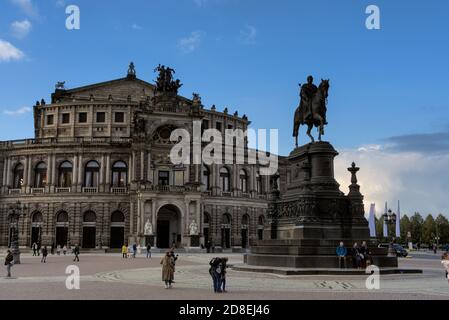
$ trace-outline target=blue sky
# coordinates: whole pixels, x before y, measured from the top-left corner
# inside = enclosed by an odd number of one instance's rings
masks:
[[[40,97],[48,100],[56,82],[65,80],[69,88],[122,77],[126,73],[128,62],[134,61],[139,78],[150,82],[155,78],[154,67],[159,63],[172,66],[184,84],[180,94],[190,97],[192,92],[199,92],[205,105],[247,114],[255,128],[280,128],[280,154],[288,154],[294,144],[291,136],[293,112],[298,104],[298,83],[304,83],[308,74],[312,74],[318,83],[320,78],[330,78],[331,84],[328,106],[328,124],[325,136],[345,157],[362,160],[361,167],[375,172],[361,183],[367,190],[379,173],[392,171],[388,164],[392,156],[398,156],[397,163],[402,163],[401,157],[422,156],[420,165],[426,168],[435,163],[434,157],[444,162],[449,154],[449,45],[448,40],[449,2],[444,0],[418,1],[343,0],[287,1],[234,0],[71,1],[53,0],[0,0],[0,140],[18,139],[33,136],[32,113],[27,111]],[[443,169],[437,176],[438,181],[428,181],[429,174],[416,175],[416,181],[410,182],[409,172],[397,177],[404,184],[422,185],[423,193],[431,184],[449,190],[449,174]],[[449,212],[448,200],[435,198],[430,194],[424,197],[430,204],[402,205],[410,210]],[[65,27],[65,7],[70,4],[79,5],[81,15],[81,29],[69,31]],[[366,6],[374,4],[380,8],[381,30],[369,30],[365,28]],[[407,191],[382,195],[367,199],[379,202],[384,199],[393,202],[398,198],[407,203]],[[379,152],[384,156],[383,160],[372,161]],[[343,169],[340,179],[349,179]],[[308,140],[301,134],[301,144]],[[411,169],[417,169],[412,160]]]

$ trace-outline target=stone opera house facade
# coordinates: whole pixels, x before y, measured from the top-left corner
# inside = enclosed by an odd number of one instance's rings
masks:
[[[43,99],[34,105],[34,139],[0,141],[0,246],[9,246],[11,239],[11,224],[16,222],[19,232],[19,246],[28,248],[35,242],[43,245],[79,245],[83,248],[104,249],[119,248],[125,243],[136,243],[142,246],[149,242],[155,247],[166,248],[173,246],[184,248],[210,244],[219,250],[220,248],[238,251],[249,247],[261,238],[267,212],[267,196],[272,182],[270,176],[260,174],[258,164],[208,165],[202,164],[174,165],[168,156],[174,143],[169,139],[174,128],[183,128],[191,132],[193,121],[201,121],[201,129],[213,128],[222,132],[226,129],[246,129],[250,122],[245,115],[241,117],[236,113],[218,112],[214,105],[209,109],[204,108],[198,95],[194,94],[192,100],[176,94],[181,83],[176,82],[174,88],[163,87],[138,79],[132,64],[126,76],[115,80],[69,89],[60,82],[51,96],[51,103],[46,103]],[[17,220],[13,221],[11,211],[19,200],[23,208]],[[198,227],[197,239],[194,244],[188,227],[194,222]],[[145,232],[147,225],[151,225],[151,233]]]

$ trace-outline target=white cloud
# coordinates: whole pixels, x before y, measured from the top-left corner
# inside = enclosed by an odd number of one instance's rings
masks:
[[[15,47],[10,43],[1,39],[0,40],[0,62],[5,61],[7,62],[13,60],[20,60],[25,57],[25,55],[22,51]]]
[[[186,53],[190,53],[196,50],[197,48],[200,44],[203,33],[202,31],[193,31],[188,37],[182,38],[178,40],[178,47],[182,52]]]
[[[25,20],[21,21],[14,21],[11,25],[12,30],[15,37],[16,36],[18,38],[23,38],[27,36],[31,29],[32,25],[29,20]]]
[[[430,155],[425,153],[413,152],[394,152],[382,146],[365,146],[357,149],[341,151],[335,160],[335,178],[341,185],[341,190],[347,193],[350,182],[350,174],[347,170],[353,160],[360,169],[357,175],[362,194],[364,194],[365,212],[368,213],[370,203],[375,203],[378,216],[383,212],[385,200],[393,211],[397,211],[397,201],[401,200],[401,214],[409,215],[417,211],[423,214],[431,213],[435,215],[441,213],[449,217],[449,203],[447,195],[449,188],[449,154]]]
[[[32,111],[32,108],[28,107],[21,107],[21,108],[14,110],[6,110],[5,109],[4,114],[13,116],[22,115],[28,113]]]
[[[143,27],[135,23],[131,25],[132,29],[137,30],[142,30],[143,28]]]
[[[255,44],[257,35],[257,30],[254,26],[248,25],[246,25],[244,29],[240,31],[240,36],[243,42],[247,44]]]
[[[31,0],[11,0],[12,3],[20,7],[23,12],[29,16],[35,18],[39,16],[38,13],[37,7],[33,4]]]

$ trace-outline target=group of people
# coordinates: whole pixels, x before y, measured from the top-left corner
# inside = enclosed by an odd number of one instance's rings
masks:
[[[48,250],[47,246],[41,247],[40,243],[33,242],[32,247],[33,252],[32,256],[38,256],[42,253],[41,263],[46,263],[46,259],[48,255]],[[64,257],[67,253],[67,247],[65,244],[62,249],[60,245],[55,246],[54,243],[51,247],[51,254],[53,255],[55,250],[54,250],[56,247],[56,254],[59,256],[61,253],[61,249]],[[72,252],[75,256],[73,261],[79,261],[79,256],[80,250],[78,245],[76,245],[72,248]]]
[[[136,258],[136,253],[137,255],[138,249],[137,245],[135,242],[132,246],[128,246],[128,244],[124,243],[121,250],[122,256],[122,258],[129,258],[132,253],[132,258]],[[151,245],[149,244],[147,244],[146,249],[146,258],[151,258]]]
[[[358,269],[365,268],[372,263],[371,256],[366,241],[363,241],[361,246],[357,245],[359,244],[355,242],[350,253],[351,257],[352,257],[353,267]],[[339,246],[336,249],[336,253],[338,260],[339,268],[347,268],[347,262],[348,251],[343,242],[340,242]]]

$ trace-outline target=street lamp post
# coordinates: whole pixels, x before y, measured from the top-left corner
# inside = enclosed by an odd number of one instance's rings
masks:
[[[21,214],[25,215],[24,209],[25,211],[26,207],[19,202],[21,201],[17,201],[15,205],[14,205],[10,208],[11,212],[10,216],[12,220],[12,227],[13,225],[12,231],[11,244],[10,244],[13,257],[14,264],[20,264],[20,260],[19,237],[19,221]]]
[[[395,213],[390,209],[389,208],[388,212],[385,212],[383,216],[384,218],[384,222],[387,226],[387,230],[388,230],[388,226],[395,226],[397,217]],[[388,256],[397,256],[396,252],[393,245],[394,238],[392,237],[390,242],[389,245],[388,252]]]

